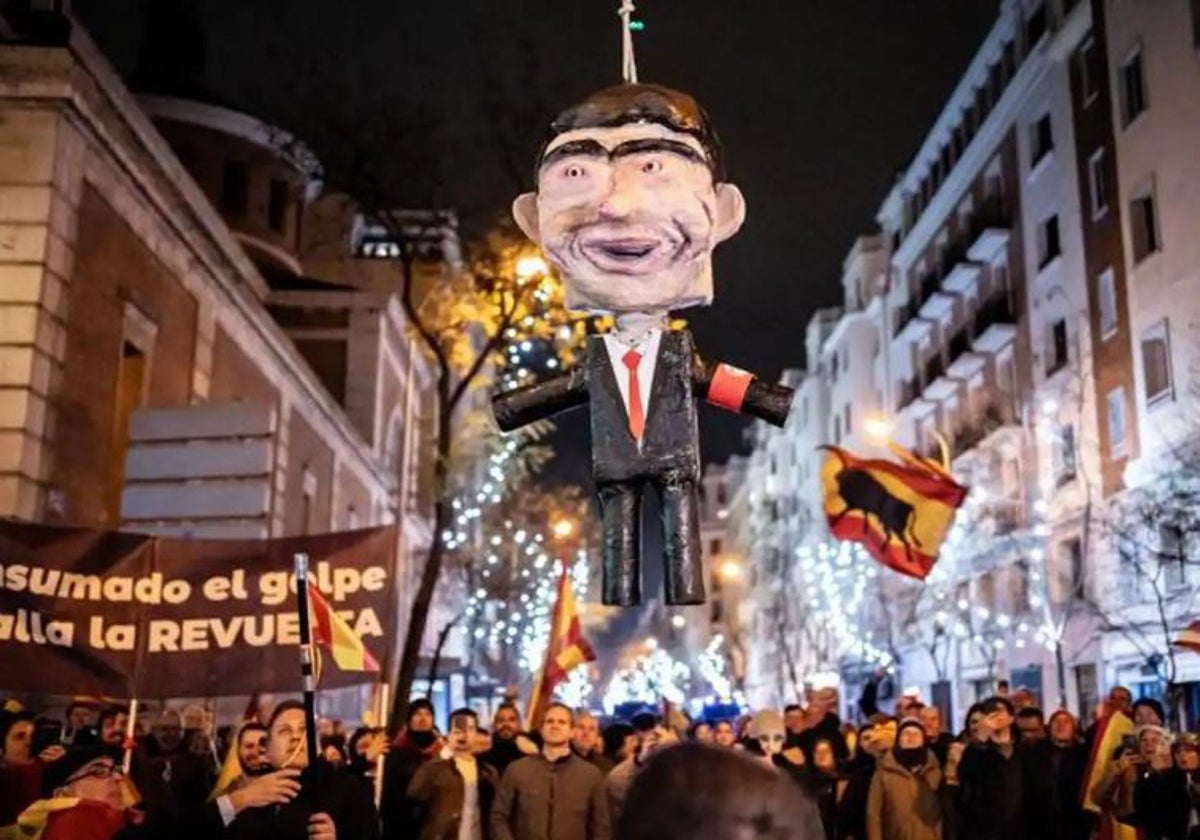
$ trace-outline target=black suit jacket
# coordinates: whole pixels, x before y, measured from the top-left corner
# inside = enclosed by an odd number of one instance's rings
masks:
[[[493,409],[499,427],[506,432],[587,402],[590,406],[594,479],[600,484],[674,475],[695,480],[699,477],[699,463],[696,397],[706,398],[717,365],[703,363],[696,354],[690,332],[683,330],[662,333],[646,416],[641,450],[628,429],[628,416],[603,337],[589,336],[580,366],[563,375],[494,396]],[[782,427],[792,400],[792,389],[755,379],[747,390],[742,411]]]

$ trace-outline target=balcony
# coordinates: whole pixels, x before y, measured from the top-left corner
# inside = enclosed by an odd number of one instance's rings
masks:
[[[919,300],[911,300],[896,309],[896,324],[893,333],[893,338],[899,338],[918,316],[920,305]]]
[[[942,358],[940,354],[935,354],[924,364],[922,372],[922,381],[925,387],[927,387],[945,374],[945,366]]]
[[[973,332],[974,339],[972,345],[976,351],[991,353],[997,352],[1012,341],[1015,337],[1016,332],[1014,312],[1006,294],[999,294],[986,301],[976,314]]]
[[[985,202],[971,219],[970,230],[971,244],[967,251],[968,258],[974,262],[989,263],[1008,245],[1011,229],[1011,217],[1001,199],[993,198]]]
[[[901,381],[897,401],[897,412],[902,411],[914,402],[918,397],[920,393],[919,383],[914,379]]]
[[[954,457],[973,448],[989,437],[994,432],[999,429],[1012,424],[1010,412],[993,403],[988,403],[979,416],[964,423],[957,428],[952,437]]]

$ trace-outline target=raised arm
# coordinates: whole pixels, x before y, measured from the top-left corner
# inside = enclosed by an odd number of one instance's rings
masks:
[[[747,371],[722,363],[707,363],[696,357],[693,367],[693,386],[696,394],[711,404],[738,413],[748,414],[780,427],[785,424],[794,394],[794,390],[786,386],[763,381]]]
[[[537,383],[498,394],[492,397],[493,413],[500,429],[507,432],[582,404],[587,401],[588,395],[583,369],[577,368],[568,373]]]

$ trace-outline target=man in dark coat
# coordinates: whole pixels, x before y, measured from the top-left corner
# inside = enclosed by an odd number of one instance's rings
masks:
[[[411,840],[419,829],[418,815],[414,804],[407,796],[409,785],[422,765],[437,758],[443,745],[434,728],[433,706],[429,700],[420,698],[410,704],[405,728],[398,735],[385,760],[383,791],[380,807],[384,840]]]
[[[276,706],[268,722],[267,758],[276,772],[255,778],[245,786],[208,804],[198,822],[201,830],[196,837],[236,840],[376,840],[380,837],[379,819],[372,799],[372,788],[360,778],[342,773],[321,758],[315,767],[308,767],[304,706],[299,701],[285,701]]]
[[[712,302],[711,249],[740,229],[746,211],[738,188],[723,181],[719,144],[705,113],[691,96],[656,85],[628,84],[602,90],[557,117],[537,163],[537,191],[517,197],[512,211],[519,226],[545,253],[564,279],[570,309],[615,315],[615,331],[589,337],[580,366],[564,375],[495,396],[492,407],[500,429],[509,431],[576,406],[590,406],[593,468],[602,516],[603,603],[631,606],[641,601],[641,499],[647,486],[656,490],[662,506],[666,603],[697,604],[705,602],[698,500],[697,398],[783,426],[791,403],[792,389],[760,381],[749,373],[727,365],[708,365],[699,361],[690,331],[669,328],[669,312]]]
[[[511,764],[527,755],[536,753],[536,747],[529,738],[522,733],[519,710],[513,703],[505,702],[498,707],[493,717],[492,746],[480,756],[480,760],[494,768],[501,777]]]

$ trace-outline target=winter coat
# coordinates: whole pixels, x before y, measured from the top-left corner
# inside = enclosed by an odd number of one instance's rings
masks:
[[[849,840],[867,840],[866,815],[870,788],[876,771],[876,759],[868,753],[859,753],[847,768],[847,787],[837,808],[837,837]]]
[[[422,765],[437,758],[443,746],[442,740],[436,737],[427,747],[420,747],[409,738],[405,730],[397,738],[385,758],[383,790],[380,805],[384,840],[411,840],[417,836],[420,826],[414,804],[406,795],[412,780]]]
[[[1133,794],[1134,812],[1127,821],[1141,829],[1147,840],[1187,840],[1191,804],[1186,775],[1175,767],[1165,770],[1146,773],[1136,783]]]
[[[215,840],[308,840],[308,819],[316,813],[326,813],[332,818],[339,838],[353,838],[357,840],[377,840],[380,836],[379,822],[373,799],[371,785],[361,778],[340,772],[324,761],[320,761],[316,767],[302,771],[300,793],[286,804],[248,808],[240,812],[229,825],[223,827],[218,805],[215,801],[205,806],[203,832],[193,836]]]
[[[891,751],[884,754],[879,760],[869,791],[867,809],[867,840],[943,840],[944,807],[942,787],[942,773],[935,755],[927,749],[925,764],[915,772],[901,765]]]
[[[420,840],[457,840],[465,801],[465,781],[453,758],[427,762],[418,771],[410,784],[407,794],[409,798],[420,806]],[[489,816],[500,776],[491,766],[476,761],[477,768],[478,808],[484,838],[489,836]]]
[[[1044,822],[1046,797],[1049,790],[1048,769],[1039,769],[1026,745],[1014,743],[1010,755],[1006,756],[995,743],[968,745],[958,769],[958,826],[960,836],[974,840],[1009,840],[1020,837],[1041,837],[1050,835]]]
[[[605,779],[595,767],[571,753],[553,761],[540,754],[525,757],[510,765],[503,778],[492,808],[490,821],[493,840],[609,840],[610,828]]]

